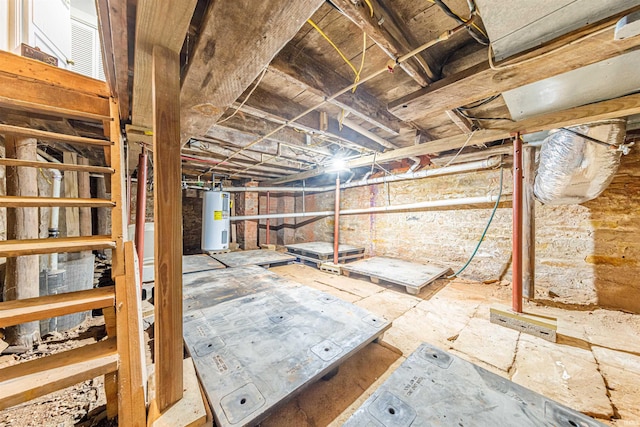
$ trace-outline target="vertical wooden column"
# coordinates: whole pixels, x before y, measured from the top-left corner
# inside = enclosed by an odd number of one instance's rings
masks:
[[[181,185],[180,132],[180,91],[179,54],[163,47],[155,46],[153,50],[152,85],[153,116],[154,168],[155,266],[155,335],[156,398],[158,410],[161,413],[183,397],[183,343],[182,320],[182,208]]]
[[[536,148],[531,146],[525,146],[523,150],[523,171],[524,175],[523,188],[523,220],[522,224],[523,232],[523,252],[522,256],[523,270],[523,296],[528,299],[535,299],[535,206],[534,189],[533,191],[535,176],[535,156]]]
[[[92,236],[92,221],[91,208],[87,207],[81,207],[79,210],[79,228],[80,236]],[[78,197],[87,199],[91,198],[90,183],[90,177],[88,172],[78,172],[77,176],[78,180]],[[78,157],[78,164],[83,165],[89,165],[89,160],[83,157]],[[82,256],[91,256],[91,251],[84,251]]]
[[[29,298],[39,296],[39,257],[34,255],[7,258],[3,297],[5,301]],[[31,207],[27,208],[7,208],[7,239],[31,239],[38,238],[38,208]],[[6,167],[6,188],[8,196],[37,196],[37,169],[25,167]],[[6,157],[33,161],[37,161],[37,140],[32,138],[18,138],[7,135],[5,141]],[[7,328],[6,333],[6,340],[12,345],[31,348],[34,342],[39,339],[39,322],[29,322]]]
[[[135,242],[139,263],[139,269],[140,283],[142,284],[144,261],[145,228],[146,222],[147,174],[147,154],[146,150],[143,146],[139,157],[137,183],[137,189],[136,198],[137,202],[136,206],[135,235]]]

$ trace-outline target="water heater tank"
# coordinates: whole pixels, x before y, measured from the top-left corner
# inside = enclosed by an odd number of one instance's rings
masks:
[[[202,251],[219,251],[229,249],[230,231],[230,193],[219,191],[204,191],[203,208],[202,231]]]

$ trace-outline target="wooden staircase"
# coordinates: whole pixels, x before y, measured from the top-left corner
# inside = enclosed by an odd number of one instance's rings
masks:
[[[135,280],[134,251],[132,242],[125,242],[125,201],[123,193],[123,151],[117,101],[112,98],[105,83],[39,62],[0,51],[0,107],[57,117],[79,119],[103,123],[106,139],[88,138],[4,124],[0,124],[0,134],[11,135],[92,147],[104,150],[107,166],[92,166],[1,158],[0,165],[29,168],[44,168],[105,174],[105,179],[110,179],[111,200],[94,199],[0,196],[0,207],[13,208],[36,207],[98,207],[111,209],[111,235],[0,241],[0,257],[8,257],[105,249],[112,249],[112,273],[114,286],[5,302],[0,302],[0,328],[99,308],[103,309],[109,338],[100,342],[0,369],[0,410],[104,374],[108,416],[118,415],[120,426],[143,426],[146,422],[142,364],[139,290]]]

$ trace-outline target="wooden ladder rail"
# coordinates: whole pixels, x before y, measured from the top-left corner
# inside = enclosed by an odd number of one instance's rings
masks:
[[[110,174],[111,200],[85,199],[59,199],[4,196],[0,198],[0,207],[56,206],[110,207],[112,211],[112,236],[99,236],[45,239],[17,240],[0,242],[0,256],[15,256],[112,248],[114,287],[0,303],[0,323],[6,326],[94,308],[103,308],[109,340],[0,370],[0,384],[11,384],[10,388],[0,386],[0,408],[13,405],[99,375],[105,375],[105,388],[108,399],[107,411],[110,417],[118,416],[120,425],[145,426],[146,420],[142,373],[141,335],[137,289],[133,264],[133,244],[129,242],[125,245],[125,200],[123,192],[123,162],[121,136],[117,101],[110,97],[104,83],[19,56],[0,51],[0,106],[14,109],[103,122],[107,139],[88,138],[8,125],[0,125],[0,133],[87,146],[103,147],[108,165],[104,167],[40,162],[17,159],[0,159],[0,165],[8,166],[31,167]],[[48,379],[44,382],[35,380],[40,373]]]

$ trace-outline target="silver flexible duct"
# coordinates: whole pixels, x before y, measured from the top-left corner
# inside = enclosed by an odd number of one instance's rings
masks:
[[[620,164],[621,152],[618,147],[624,143],[626,124],[626,120],[610,120],[577,126],[556,131],[544,140],[541,149],[537,175],[535,179],[534,190],[535,197],[544,204],[553,205],[580,204],[598,197],[610,184]]]

